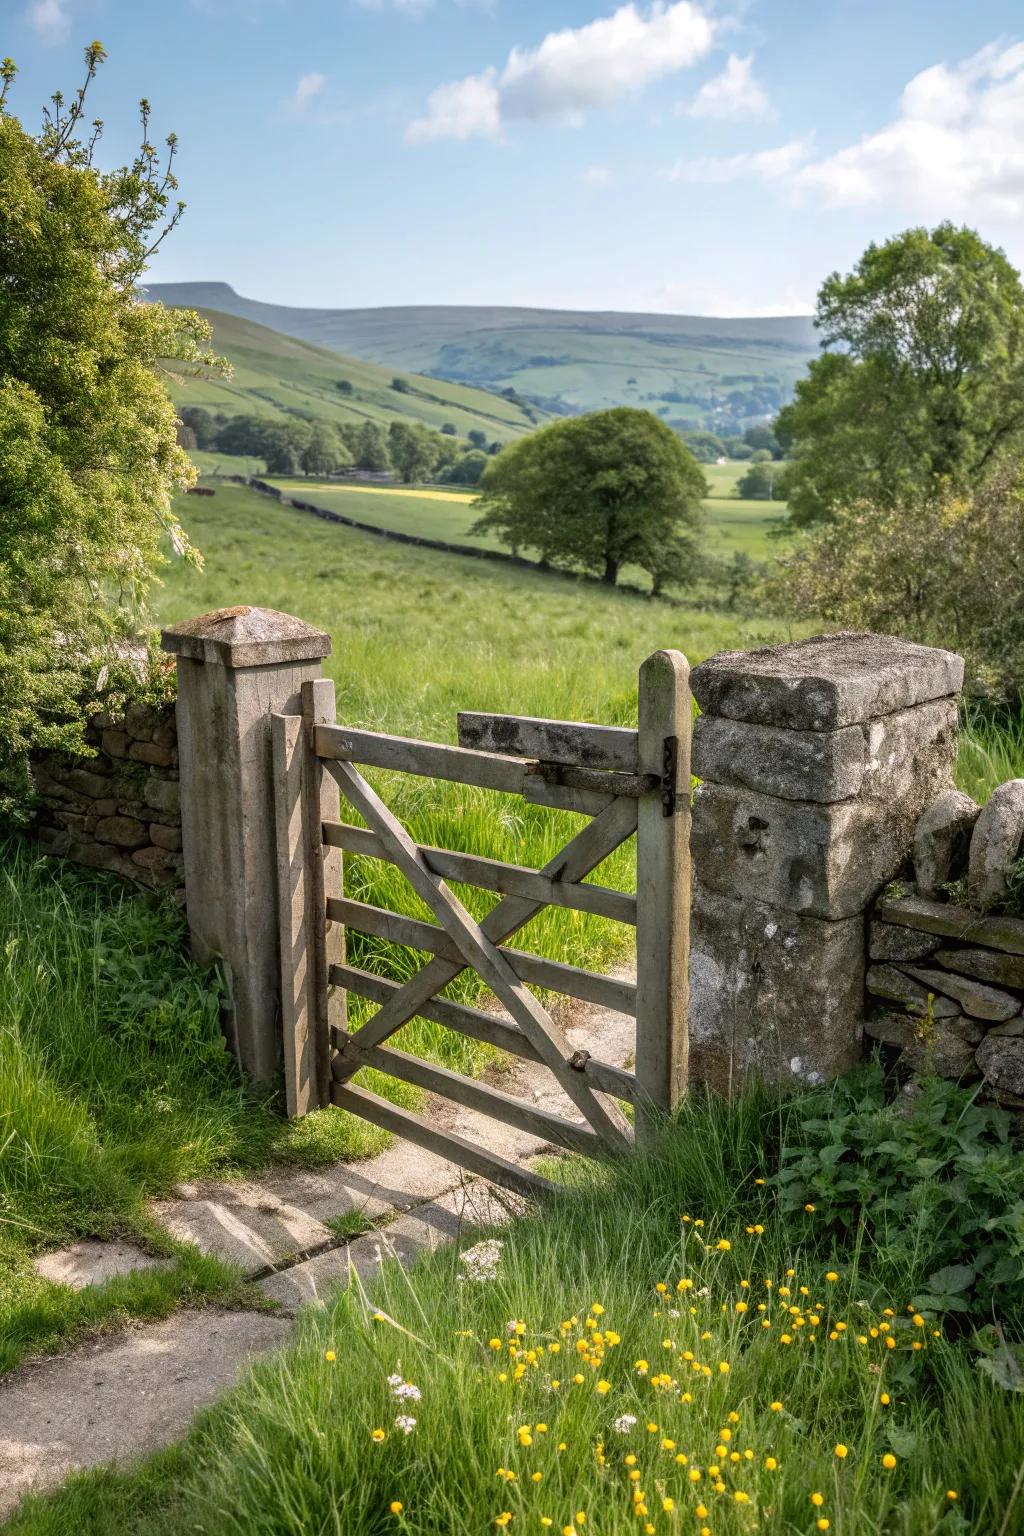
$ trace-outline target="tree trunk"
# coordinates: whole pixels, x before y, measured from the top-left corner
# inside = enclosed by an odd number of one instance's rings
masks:
[[[606,555],[606,559],[604,572],[601,579],[603,585],[616,586],[619,569],[619,561],[610,555]]]

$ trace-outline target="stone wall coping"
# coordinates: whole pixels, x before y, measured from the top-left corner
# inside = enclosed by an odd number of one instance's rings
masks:
[[[956,653],[865,632],[841,632],[748,652],[726,651],[711,657],[691,671],[691,688],[703,712],[749,723],[815,731],[831,731],[959,693],[963,680],[964,662]]]
[[[199,662],[217,664],[237,669],[319,659],[331,653],[332,645],[329,635],[288,614],[265,608],[242,605],[211,612],[168,627],[161,632],[162,650]]]
[[[1011,916],[980,913],[973,909],[934,901],[913,895],[893,899],[883,895],[875,905],[872,916],[881,921],[1017,955],[1024,955],[1024,920]]]

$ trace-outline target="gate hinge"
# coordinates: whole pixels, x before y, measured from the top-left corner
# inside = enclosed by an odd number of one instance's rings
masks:
[[[661,779],[661,794],[663,813],[666,817],[674,815],[676,808],[677,790],[678,737],[674,735],[665,738],[663,745],[663,771]]]
[[[568,1060],[568,1064],[570,1068],[576,1071],[584,1071],[590,1059],[591,1053],[584,1049],[579,1049],[572,1054]]]

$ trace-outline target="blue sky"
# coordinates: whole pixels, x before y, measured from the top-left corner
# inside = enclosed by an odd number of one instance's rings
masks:
[[[222,279],[252,298],[302,305],[356,306],[403,303],[494,303],[715,314],[806,312],[822,277],[853,262],[868,240],[945,216],[972,223],[1024,266],[1024,9],[1019,0],[597,0],[0,0],[0,50],[20,65],[14,108],[30,123],[53,88],[77,84],[83,44],[98,37],[109,52],[91,106],[107,122],[104,155],[110,161],[129,153],[137,97],[152,99],[156,133],[178,133],[180,181],[189,211],[149,273],[152,280]]]

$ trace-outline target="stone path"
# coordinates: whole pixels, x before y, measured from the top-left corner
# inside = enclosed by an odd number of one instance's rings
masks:
[[[279,1314],[193,1310],[28,1366],[0,1380],[0,1518],[11,1512],[26,1491],[54,1486],[75,1469],[141,1456],[183,1435],[193,1415],[229,1386],[256,1355],[288,1342],[291,1315],[301,1306],[319,1301],[353,1274],[367,1282],[390,1255],[409,1265],[423,1251],[458,1239],[463,1230],[502,1221],[522,1205],[516,1198],[468,1176],[446,1160],[401,1141],[374,1158],[314,1171],[278,1169],[257,1181],[182,1186],[174,1199],[152,1203],[153,1214],[176,1236],[243,1268],[253,1285],[282,1308]],[[38,1261],[47,1278],[78,1287],[157,1262],[128,1245],[84,1242]],[[541,1140],[439,1099],[429,1101],[433,1121],[514,1161],[526,1162],[547,1148]],[[634,1047],[634,1020],[596,1007],[568,1027],[574,1045],[617,1065],[627,1064]],[[575,1120],[580,1116],[544,1066],[522,1062],[500,1079],[503,1089]],[[371,1224],[371,1229],[348,1239],[329,1224],[340,1219]]]

